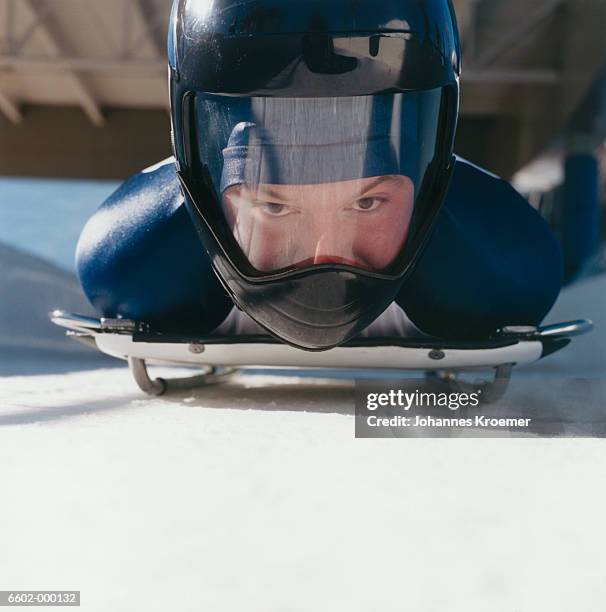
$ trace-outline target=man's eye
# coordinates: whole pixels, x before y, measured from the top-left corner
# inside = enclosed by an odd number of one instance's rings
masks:
[[[373,197],[369,197],[365,198],[362,198],[356,201],[353,208],[360,211],[371,211],[376,209],[385,201],[381,198]]]
[[[289,213],[289,206],[283,204],[270,202],[257,202],[257,206],[265,213],[269,215],[276,216],[282,216]]]

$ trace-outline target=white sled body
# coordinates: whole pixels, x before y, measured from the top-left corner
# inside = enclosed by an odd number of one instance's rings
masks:
[[[114,357],[126,359],[139,387],[146,393],[162,396],[167,390],[218,382],[238,369],[247,368],[377,370],[407,370],[436,371],[456,385],[453,376],[457,372],[482,368],[494,368],[494,381],[483,385],[484,397],[496,400],[504,394],[513,366],[529,364],[566,346],[572,336],[591,331],[592,325],[590,321],[577,321],[540,328],[517,326],[505,328],[492,338],[472,342],[448,341],[436,339],[374,338],[361,338],[330,350],[318,352],[304,351],[279,342],[268,336],[208,336],[204,338],[177,336],[151,330],[146,324],[120,319],[95,319],[55,310],[50,316],[54,323],[68,329],[68,334]],[[203,375],[169,381],[149,378],[145,362],[200,366],[205,371]]]
[[[571,337],[591,330],[591,322],[578,321],[541,328],[515,327],[505,328],[501,334],[492,339],[474,342],[464,342],[436,340],[413,340],[398,338],[369,338],[325,351],[315,352],[301,350],[278,342],[267,336],[208,337],[199,339],[181,337],[177,339],[165,335],[141,332],[141,324],[119,319],[92,319],[55,310],[51,316],[53,322],[68,329],[75,337],[93,342],[100,351],[121,359],[134,358],[157,362],[206,366],[289,368],[397,369],[426,370],[455,370],[494,367],[504,364],[525,365],[533,362],[565,345]]]
[[[119,358],[135,357],[149,361],[212,366],[301,368],[390,369],[405,369],[422,370],[491,367],[506,363],[527,364],[538,360],[544,351],[541,341],[526,341],[495,348],[439,348],[399,346],[386,344],[374,346],[344,346],[321,352],[304,351],[282,344],[250,342],[214,343],[174,343],[134,342],[132,336],[107,333],[94,334],[95,345],[104,353]]]

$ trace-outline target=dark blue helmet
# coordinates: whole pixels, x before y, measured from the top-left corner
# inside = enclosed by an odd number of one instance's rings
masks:
[[[453,143],[458,114],[460,55],[455,15],[449,0],[243,0],[175,0],[169,34],[170,83],[174,153],[187,207],[216,272],[237,305],[270,332],[291,345],[312,350],[328,349],[349,340],[377,318],[393,300],[418,257],[445,196],[453,164]]]

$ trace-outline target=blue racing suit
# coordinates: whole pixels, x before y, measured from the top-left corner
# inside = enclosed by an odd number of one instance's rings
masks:
[[[413,272],[404,283],[393,306],[406,324],[371,326],[371,334],[389,336],[422,334],[448,339],[477,339],[487,337],[504,325],[538,325],[550,310],[562,286],[563,266],[559,244],[545,221],[507,182],[461,159],[457,159],[452,183],[429,240]],[[174,160],[169,159],[129,179],[102,205],[84,228],[77,248],[77,269],[84,292],[100,315],[145,321],[159,329],[203,336],[225,328],[222,324],[235,307],[216,277],[187,212],[175,173]]]

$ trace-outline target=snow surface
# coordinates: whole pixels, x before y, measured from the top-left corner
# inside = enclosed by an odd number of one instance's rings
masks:
[[[601,439],[354,439],[353,388],[349,380],[243,375],[226,384],[149,400],[138,391],[125,368],[72,372],[70,364],[56,360],[53,367],[65,373],[0,377],[0,589],[81,589],[83,611],[307,611],[311,610],[384,611],[593,611],[606,599],[603,477],[605,450]],[[586,281],[565,294],[553,313],[557,320],[593,316],[599,329],[559,354],[517,374],[506,401],[558,402],[568,415],[573,395],[562,396],[561,385],[569,382],[593,389],[603,383],[606,278]],[[603,414],[603,396],[593,396],[591,416]],[[582,412],[585,400],[574,404]]]

